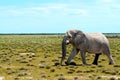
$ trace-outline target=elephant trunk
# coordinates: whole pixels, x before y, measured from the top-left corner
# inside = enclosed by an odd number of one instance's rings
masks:
[[[62,66],[62,63],[66,56],[66,37],[64,36],[62,43],[62,53],[61,64]]]

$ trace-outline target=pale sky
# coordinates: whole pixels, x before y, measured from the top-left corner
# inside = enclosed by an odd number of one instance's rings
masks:
[[[120,33],[120,0],[0,0],[0,33],[65,33],[67,30],[72,29],[78,29],[87,32],[93,32],[112,33]]]

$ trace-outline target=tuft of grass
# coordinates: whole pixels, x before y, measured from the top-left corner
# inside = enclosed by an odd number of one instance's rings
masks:
[[[120,60],[120,55],[116,57],[118,58],[116,59]]]
[[[59,75],[58,80],[66,80],[64,76],[60,76]]]
[[[39,68],[45,68],[45,64],[39,64]]]
[[[120,67],[120,64],[115,64],[114,67]]]
[[[69,69],[67,73],[70,74],[72,74],[76,71],[73,69]]]
[[[96,78],[97,80],[102,79],[102,76],[97,76]]]
[[[116,80],[116,78],[114,77],[110,77],[110,80]]]
[[[52,67],[48,65],[47,64],[46,69],[50,69]]]
[[[79,80],[79,78],[80,77],[76,76],[75,75],[74,80]]]
[[[53,69],[50,69],[50,72],[55,72],[55,71],[54,67]]]
[[[28,75],[28,73],[26,72],[20,72],[16,75],[19,77],[22,77]]]

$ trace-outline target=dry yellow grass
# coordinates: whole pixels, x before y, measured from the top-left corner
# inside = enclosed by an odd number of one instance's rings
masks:
[[[61,46],[62,36],[53,36],[29,35],[17,35],[5,36],[1,35],[0,38],[0,80],[86,80],[84,79],[91,80],[97,80],[97,79],[101,80],[105,79],[106,80],[118,79],[120,80],[120,39],[116,38],[109,38],[111,50],[111,53],[113,57],[116,64],[114,65],[108,65],[108,60],[106,56],[105,55],[101,55],[99,61],[99,65],[93,65],[91,64],[94,58],[94,54],[91,54],[87,53],[86,58],[89,65],[87,66],[82,66],[82,64],[80,54],[76,55],[76,57],[71,61],[74,62],[78,65],[76,66],[71,65],[69,66],[59,66],[61,65],[55,66],[55,62],[56,63],[60,62],[61,58]],[[69,47],[67,48],[67,58],[68,56],[71,50],[71,46],[69,44]],[[67,59],[66,57],[65,62],[66,60]]]

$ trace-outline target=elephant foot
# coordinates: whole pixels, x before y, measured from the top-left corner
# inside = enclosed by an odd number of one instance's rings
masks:
[[[66,62],[65,63],[66,65],[70,65],[70,63]]]
[[[82,66],[88,66],[88,64],[82,64]]]
[[[114,65],[114,62],[109,62],[109,65]]]
[[[91,63],[94,65],[98,65],[98,63],[96,62]]]

